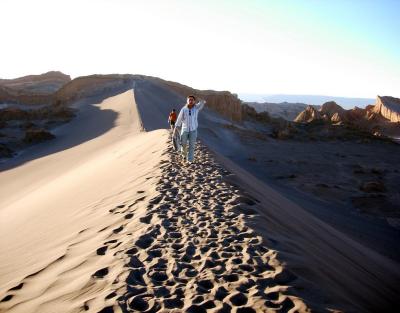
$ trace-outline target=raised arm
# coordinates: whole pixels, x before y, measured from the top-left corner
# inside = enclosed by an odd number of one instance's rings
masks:
[[[199,110],[202,110],[203,109],[206,102],[205,100],[201,100],[196,104],[196,108]]]

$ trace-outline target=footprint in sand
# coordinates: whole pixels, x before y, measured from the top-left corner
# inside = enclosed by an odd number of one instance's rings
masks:
[[[115,229],[113,229],[113,233],[116,233],[114,234],[121,232],[124,228],[125,227],[121,226]]]
[[[135,215],[133,213],[129,213],[125,215],[124,218],[126,219],[130,219]]]
[[[92,276],[96,278],[102,278],[106,276],[107,274],[108,276],[109,271],[108,267],[104,267],[106,268],[103,268],[95,272]]]
[[[123,208],[126,206],[123,204],[121,205],[119,205],[114,208],[109,210],[110,213],[119,213],[118,210]]]
[[[151,236],[147,234],[144,235],[143,235],[136,241],[135,245],[142,249],[146,249],[151,246],[151,245],[154,241],[154,238]]]
[[[1,300],[0,301],[1,302],[6,302],[12,299],[14,295],[12,294],[10,294],[6,296]]]
[[[110,307],[106,307],[104,308],[100,311],[97,313],[114,313],[114,311],[113,307],[109,306]]]
[[[96,251],[97,255],[105,255],[106,252],[108,248],[108,246],[104,246],[102,247],[97,249]]]
[[[130,208],[137,204],[138,203],[144,200],[145,200],[146,196],[142,196],[144,197],[141,197],[137,199],[131,204],[127,207]]]
[[[147,224],[150,224],[152,219],[153,215],[151,212],[149,215],[148,213],[145,217],[141,217],[140,220],[139,218],[140,222]]]

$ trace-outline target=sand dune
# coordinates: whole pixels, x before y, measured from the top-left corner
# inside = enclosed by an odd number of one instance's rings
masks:
[[[242,214],[231,209],[245,200],[240,193],[221,180],[223,169],[214,162],[205,148],[198,152],[199,164],[188,168],[170,151],[166,151],[168,144],[168,131],[158,130],[146,133],[142,132],[133,92],[128,91],[104,101],[98,106],[102,110],[111,109],[118,113],[114,128],[90,141],[25,163],[21,166],[2,173],[1,247],[0,310],[8,312],[92,312],[118,310],[136,311],[181,310],[196,311],[238,308],[238,312],[264,311],[268,306],[307,309],[306,303],[288,291],[289,287],[283,284],[287,279],[274,251],[263,247],[261,238],[245,225]],[[270,282],[278,276],[280,284]],[[79,122],[83,124],[91,122],[83,119]],[[58,144],[64,145],[62,137]]]
[[[36,310],[43,312],[64,312],[72,310],[97,293],[107,292],[108,288],[101,281],[100,285],[90,276],[98,270],[111,265],[123,267],[109,255],[100,256],[102,250],[95,252],[108,241],[109,249],[129,241],[126,229],[131,222],[132,216],[109,212],[119,206],[130,206],[132,210],[140,212],[145,208],[140,204],[154,193],[154,181],[159,171],[156,165],[163,157],[167,132],[162,130],[150,133],[140,132],[140,120],[137,114],[132,89],[120,95],[107,99],[97,106],[102,110],[112,110],[118,113],[114,127],[102,135],[80,145],[28,162],[19,167],[1,173],[0,178],[1,191],[0,232],[0,298],[10,300],[0,302],[0,311],[19,312],[32,312]],[[96,123],[89,116],[81,120],[82,128],[87,123]],[[66,303],[65,298],[77,299]],[[64,145],[62,137],[59,144]],[[117,244],[111,242],[118,239]],[[6,291],[17,287],[16,290]]]
[[[168,131],[164,129],[167,114],[172,107],[179,109],[180,96],[152,82],[135,83],[135,88],[92,105],[89,100],[77,104],[81,111],[75,120],[57,130],[57,142],[35,147],[4,167],[0,179],[0,312],[243,312],[308,312],[312,311],[383,312],[394,302],[397,292],[393,287],[399,279],[398,265],[354,241],[311,215],[230,161],[201,145],[196,153],[196,164],[187,165],[171,150]],[[211,115],[206,109],[202,119]]]
[[[400,279],[400,273],[398,264],[390,259],[381,255],[353,240],[347,236],[309,213],[297,204],[289,200],[262,182],[252,175],[218,153],[216,158],[228,169],[235,173],[225,178],[230,183],[250,191],[251,195],[259,201],[258,221],[252,227],[268,242],[268,246],[280,251],[280,260],[288,263],[288,267],[304,279],[314,282],[327,293],[340,301],[336,301],[345,305],[346,311],[389,312],[396,302],[397,286]]]
[[[186,310],[187,312],[224,311],[236,310],[242,312],[266,311],[273,308],[306,311],[307,307],[302,300],[292,294],[286,284],[293,278],[286,273],[276,257],[276,251],[268,249],[262,244],[262,238],[246,225],[243,211],[237,208],[248,203],[256,207],[254,200],[242,196],[240,190],[233,188],[220,178],[227,172],[216,163],[204,146],[197,153],[196,157],[199,163],[186,166],[177,155],[172,154],[170,162],[163,164],[161,179],[157,186],[160,195],[150,201],[146,216],[140,220],[149,225],[145,235],[139,238],[135,243],[136,247],[131,257],[130,266],[134,269],[127,278],[128,290],[120,303],[123,309],[133,308],[139,310],[148,309],[159,310]]]

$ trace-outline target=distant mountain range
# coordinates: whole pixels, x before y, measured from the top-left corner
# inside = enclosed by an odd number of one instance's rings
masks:
[[[321,105],[326,102],[333,101],[342,106],[343,108],[350,109],[356,106],[361,108],[365,108],[366,106],[375,102],[375,99],[371,98],[360,98],[340,97],[317,95],[293,95],[277,94],[273,95],[269,94],[258,94],[238,93],[238,97],[243,101],[248,102],[271,103],[280,103],[284,102],[293,103],[301,103],[315,105]]]

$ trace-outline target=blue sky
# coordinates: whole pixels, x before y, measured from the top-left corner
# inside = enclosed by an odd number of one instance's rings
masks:
[[[342,1],[280,1],[278,10],[282,19],[286,15],[285,24],[293,26],[293,29],[297,28],[299,32],[307,33],[312,35],[314,32],[316,42],[332,41],[340,45],[347,45],[348,47],[371,57],[384,58],[398,66],[400,65],[400,60],[399,56],[400,48],[400,19],[397,17],[400,12],[400,1],[395,0],[377,1],[366,0],[350,1]],[[268,9],[268,1],[259,1],[264,4],[267,11]]]
[[[0,22],[3,44],[0,62],[0,77],[8,78],[54,70],[60,70],[74,77],[96,73],[135,73],[155,76],[183,83],[199,89],[227,90],[238,93],[282,94],[320,94],[324,95],[373,98],[377,95],[388,95],[400,97],[400,20],[396,16],[400,11],[400,1],[314,1],[279,1],[257,0],[237,1],[151,0],[1,0],[0,10],[3,14]]]

